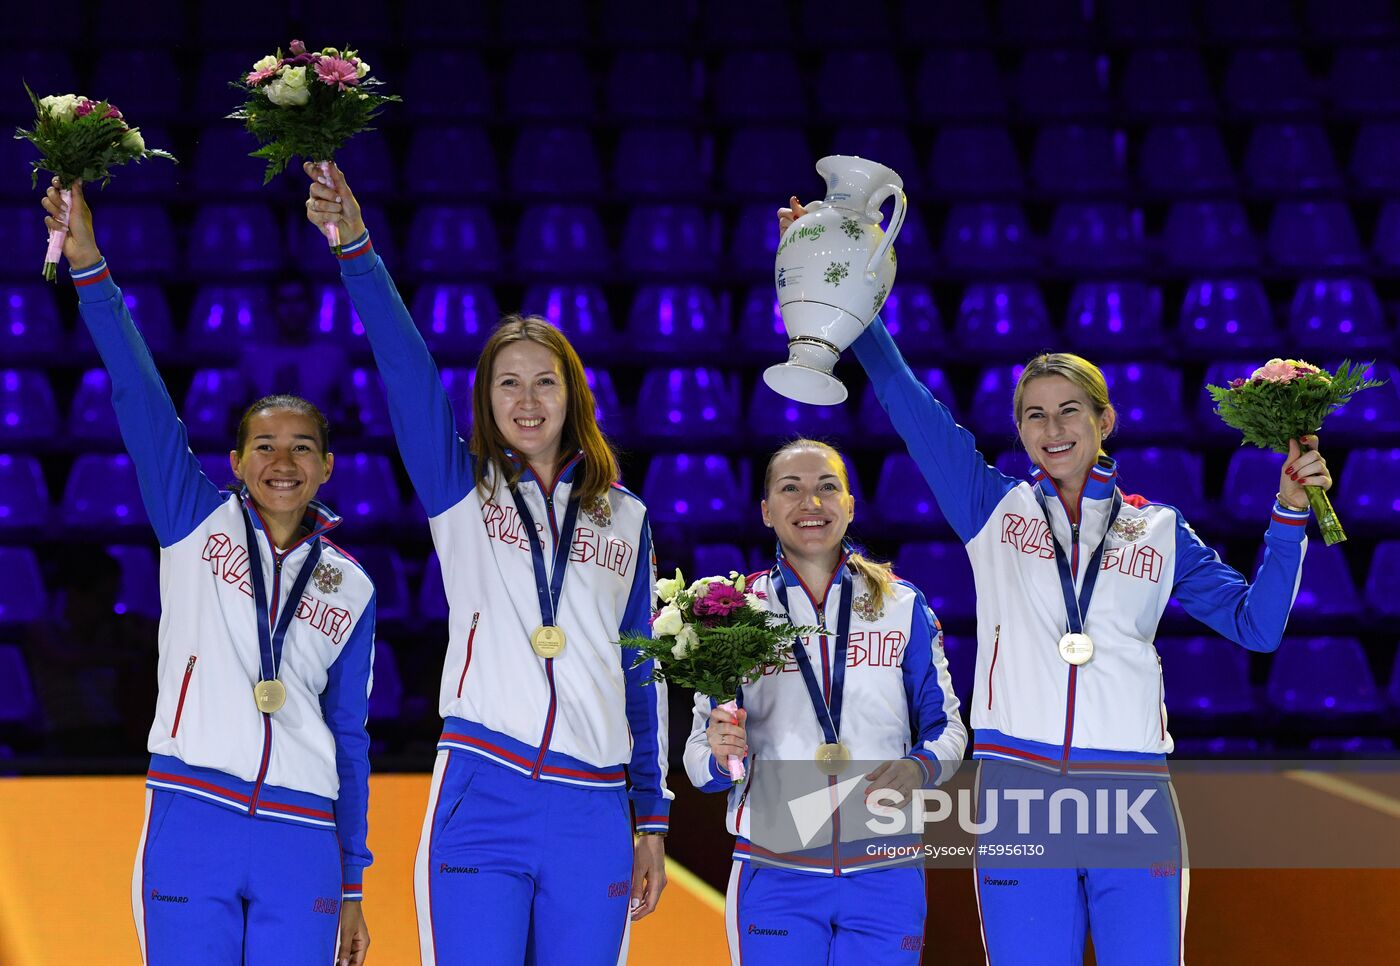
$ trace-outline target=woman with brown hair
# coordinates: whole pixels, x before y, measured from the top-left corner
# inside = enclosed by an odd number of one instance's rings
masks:
[[[581,361],[563,333],[538,317],[508,316],[489,338],[476,367],[471,442],[460,439],[435,365],[369,236],[344,175],[332,164],[328,176],[311,166],[307,216],[316,226],[335,221],[344,239],[341,272],[383,375],[399,450],[429,519],[449,603],[449,640],[438,702],[444,725],[414,873],[423,963],[615,963],[625,956],[628,924],[653,911],[665,881],[663,837],[668,825],[666,691],[649,685],[650,663],[633,668],[635,653],[615,647],[621,633],[648,629],[655,579],[646,507],[618,484],[617,460],[599,427]]]

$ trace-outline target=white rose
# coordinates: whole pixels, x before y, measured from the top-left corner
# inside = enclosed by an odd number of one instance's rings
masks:
[[[143,138],[138,129],[130,129],[123,136],[121,142],[123,148],[134,153],[145,152],[146,146]]]
[[[305,105],[309,101],[310,93],[307,84],[305,66],[285,69],[267,85],[266,91],[268,98],[275,104],[285,107]]]
[[[279,58],[275,55],[268,55],[254,63],[252,70],[256,72],[261,72],[270,70],[276,67],[279,63]]]
[[[712,582],[710,578],[701,578],[693,582],[687,589],[687,593],[698,599],[706,594],[708,586]]]
[[[672,602],[683,586],[683,580],[681,572],[678,568],[675,577],[660,579],[657,583],[657,594],[659,599],[667,603]]]
[[[698,644],[698,635],[693,625],[685,624],[676,635],[676,642],[671,651],[673,658],[678,659],[685,657],[688,652]]]
[[[677,634],[685,624],[680,610],[673,605],[668,605],[659,612],[652,626],[654,638]]]
[[[754,593],[747,593],[744,595],[748,606],[753,610],[762,612],[767,610],[765,602]]]
[[[81,99],[79,95],[66,94],[64,95],[52,95],[40,99],[40,104],[49,111],[57,119],[63,121],[73,120],[75,109]]]
[[[363,78],[369,74],[371,68],[365,60],[360,60],[356,68],[357,78]]]

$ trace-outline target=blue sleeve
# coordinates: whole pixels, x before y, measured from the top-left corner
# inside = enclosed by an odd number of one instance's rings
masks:
[[[342,279],[365,329],[387,392],[391,420],[403,462],[429,517],[436,516],[461,501],[474,487],[472,461],[468,445],[457,433],[450,402],[429,351],[383,263],[366,234],[345,246],[340,257]]]
[[[367,846],[367,822],[370,764],[367,725],[369,694],[371,689],[377,595],[372,596],[337,660],[329,668],[326,687],[321,696],[322,714],[335,740],[339,792],[334,807],[342,866],[342,899],[349,900],[363,899],[363,872],[374,860]]]
[[[161,547],[171,546],[188,535],[223,502],[219,489],[202,473],[198,461],[189,449],[187,435],[149,351],[130,314],[119,288],[114,284],[104,258],[94,266],[71,273],[79,296],[80,312],[111,379],[113,404],[123,439],[135,467],[145,507]]]
[[[945,517],[963,542],[970,542],[983,527],[1000,501],[1018,482],[989,466],[976,447],[974,437],[954,421],[951,412],[915,377],[878,316],[851,346],[871,380],[877,396],[930,487]]]
[[[665,786],[668,763],[668,709],[666,684],[650,683],[655,663],[649,660],[636,667],[637,649],[621,648],[626,694],[626,713],[633,740],[632,756],[628,768],[630,795],[634,806],[636,830],[666,831],[669,827],[669,809],[673,793]],[[619,631],[623,634],[649,634],[652,603],[655,598],[655,566],[649,523],[644,519],[633,584]]]
[[[1307,512],[1294,511],[1276,504],[1265,537],[1265,554],[1252,584],[1247,583],[1243,575],[1220,560],[1219,556],[1202,542],[1177,509],[1169,508],[1176,516],[1176,557],[1173,590],[1186,612],[1234,642],[1254,651],[1273,652],[1281,642],[1301,576],[1302,559],[1305,551]]]
[[[715,699],[696,692],[691,733],[687,741],[684,757],[687,774],[694,786],[700,791],[711,793],[731,790],[735,784],[727,769],[716,760],[709,746],[707,731],[710,713],[718,703]]]
[[[910,637],[901,665],[910,722],[915,741],[907,757],[919,763],[924,770],[926,786],[932,786],[945,778],[946,763],[961,761],[968,737],[959,712],[959,701],[954,692],[943,649],[941,625],[919,592],[915,602]]]

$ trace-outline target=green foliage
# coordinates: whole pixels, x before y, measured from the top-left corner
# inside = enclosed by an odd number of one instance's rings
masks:
[[[104,185],[110,180],[112,167],[131,161],[159,158],[175,161],[174,156],[164,150],[133,147],[131,136],[140,129],[129,128],[120,117],[105,117],[111,107],[107,101],[97,102],[92,112],[85,116],[68,119],[55,117],[25,83],[26,91],[36,112],[35,127],[30,130],[17,128],[15,138],[31,141],[42,156],[32,163],[31,184],[36,187],[40,171],[46,171],[58,176],[62,188],[68,188],[77,180]]]
[[[1325,372],[1301,376],[1285,383],[1254,379],[1230,387],[1206,386],[1216,404],[1215,411],[1226,424],[1242,432],[1245,443],[1287,454],[1289,441],[1319,431],[1327,415],[1349,401],[1356,392],[1385,384],[1384,380],[1364,379],[1364,373],[1373,364],[1368,362],[1352,366],[1349,360],[1343,362],[1334,375],[1329,376]]]

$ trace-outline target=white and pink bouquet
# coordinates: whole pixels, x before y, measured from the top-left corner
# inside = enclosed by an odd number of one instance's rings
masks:
[[[651,620],[651,635],[625,635],[618,644],[638,651],[637,665],[651,658],[655,663],[652,682],[667,682],[695,690],[720,702],[720,707],[737,715],[736,697],[740,686],[758,680],[765,668],[783,665],[788,660],[795,638],[817,632],[817,628],[794,626],[785,614],[770,611],[761,597],[746,589],[746,577],[732,571],[727,578],[716,576],[699,579],[687,586],[679,568],[674,577],[657,581],[659,605]],[[731,777],[737,782],[744,778],[743,760],[731,756],[727,764]]]
[[[247,101],[228,117],[245,122],[245,127],[262,145],[250,156],[267,159],[264,185],[297,157],[317,163],[326,175],[334,153],[356,134],[373,129],[369,123],[386,103],[402,100],[397,96],[375,93],[381,82],[370,75],[370,66],[352,49],[325,48],[316,53],[308,50],[302,41],[293,39],[285,56],[281,49],[260,59],[232,85],[247,94]],[[335,223],[325,225],[327,239],[338,254],[340,242]]]
[[[1349,401],[1357,391],[1382,385],[1383,381],[1364,378],[1371,362],[1353,366],[1345,360],[1333,374],[1302,360],[1274,358],[1254,371],[1249,377],[1232,380],[1227,387],[1206,386],[1216,404],[1215,412],[1226,424],[1242,432],[1243,442],[1285,454],[1289,452],[1289,442],[1318,432],[1326,416]],[[1309,484],[1305,489],[1326,544],[1331,545],[1346,540],[1346,535],[1324,489]]]
[[[40,171],[47,171],[58,177],[65,210],[71,202],[71,186],[75,181],[108,183],[113,165],[153,158],[176,159],[164,150],[148,148],[138,128],[129,125],[121,111],[107,101],[95,100],[76,94],[53,95],[39,98],[25,84],[25,88],[36,112],[34,129],[17,129],[15,137],[33,142],[42,156],[32,163],[32,184],[36,186]],[[44,278],[56,282],[58,262],[67,232],[61,229],[50,233],[43,271]]]

